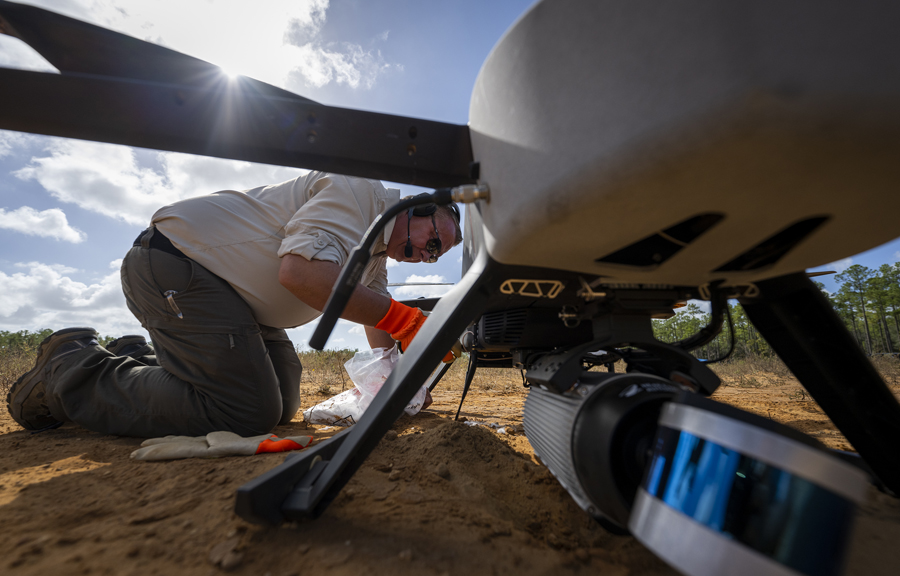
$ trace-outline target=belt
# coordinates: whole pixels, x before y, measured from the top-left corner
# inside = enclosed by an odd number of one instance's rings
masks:
[[[154,232],[149,242],[149,248],[159,250],[170,254],[180,258],[188,258],[183,252],[173,245],[169,239],[160,232],[158,228],[154,228]],[[141,246],[142,237],[151,229],[149,227],[140,233],[132,246]]]

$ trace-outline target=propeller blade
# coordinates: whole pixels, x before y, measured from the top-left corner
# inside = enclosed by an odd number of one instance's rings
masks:
[[[63,74],[82,74],[192,85],[207,83],[217,84],[223,75],[221,68],[205,61],[120,33],[36,7],[0,0],[0,32],[19,38],[35,50]],[[311,103],[313,101],[259,81],[246,78],[246,82],[253,85],[259,93],[293,98]]]
[[[212,64],[127,36],[40,9],[0,0],[0,29],[29,43],[63,73],[53,74],[0,68],[0,129],[4,129],[325,171],[438,188],[474,182],[470,174],[473,156],[467,126],[327,106],[247,77],[231,79]]]

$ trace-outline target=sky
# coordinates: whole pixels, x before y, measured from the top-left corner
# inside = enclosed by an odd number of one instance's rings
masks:
[[[471,91],[481,65],[502,33],[530,6],[533,0],[426,2],[411,0],[268,0],[260,2],[205,0],[55,0],[26,2],[140,38],[212,62],[231,74],[244,74],[329,105],[466,124]],[[119,279],[121,259],[157,208],[181,199],[225,189],[239,190],[284,181],[305,173],[300,170],[0,130],[0,330],[11,331],[91,325],[103,335],[146,334],[126,307]],[[417,282],[454,283],[461,277],[461,247],[456,247],[434,264],[402,264],[389,260],[390,283]],[[0,66],[54,72],[54,68],[20,40],[0,35]],[[328,348],[368,348],[362,327],[341,320],[328,342]],[[443,295],[451,286],[403,286],[390,289],[396,299]],[[287,331],[296,346],[305,347],[315,325]],[[385,182],[409,195],[427,190]]]
[[[481,65],[502,34],[534,1],[514,0],[423,2],[419,0],[270,0],[252,3],[242,0],[32,0],[33,4],[171,48],[216,64],[231,74],[244,74],[329,105],[464,124],[468,119],[470,94]],[[284,181],[302,174],[301,170],[74,140],[0,131],[0,330],[13,331],[90,325],[105,335],[146,334],[126,307],[119,280],[121,259],[157,208],[181,199],[225,189],[239,190]],[[461,248],[456,247],[435,264],[394,264],[388,268],[389,282],[457,282],[461,273]],[[0,34],[0,66],[54,72],[54,68],[21,41]],[[854,263],[875,267],[900,260],[900,242],[895,242],[817,269],[842,271]],[[329,340],[328,348],[367,348],[362,328],[341,320]],[[404,286],[390,289],[396,299],[443,295],[450,286]],[[296,346],[304,348],[315,324],[287,331]],[[384,182],[411,195],[425,190]],[[817,278],[834,290],[833,275]]]

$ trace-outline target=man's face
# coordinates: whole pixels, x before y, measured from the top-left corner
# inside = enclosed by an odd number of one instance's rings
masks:
[[[439,238],[441,242],[441,251],[438,256],[442,255],[450,249],[455,235],[453,224],[443,218],[435,218],[433,225],[431,216],[423,217],[413,216],[409,222],[409,239],[412,245],[412,255],[407,258],[405,252],[407,241],[407,215],[403,213],[397,217],[386,251],[389,257],[400,262],[427,262],[433,255],[425,248],[430,239]],[[439,235],[435,234],[435,224]]]

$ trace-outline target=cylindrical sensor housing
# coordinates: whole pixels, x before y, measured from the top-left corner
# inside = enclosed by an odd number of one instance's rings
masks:
[[[799,432],[759,416],[691,394],[681,394],[663,406],[651,457],[633,507],[629,527],[636,538],[673,567],[692,576],[746,575],[835,576],[840,574],[857,507],[865,492],[869,477],[859,469],[832,456],[818,442]]]

